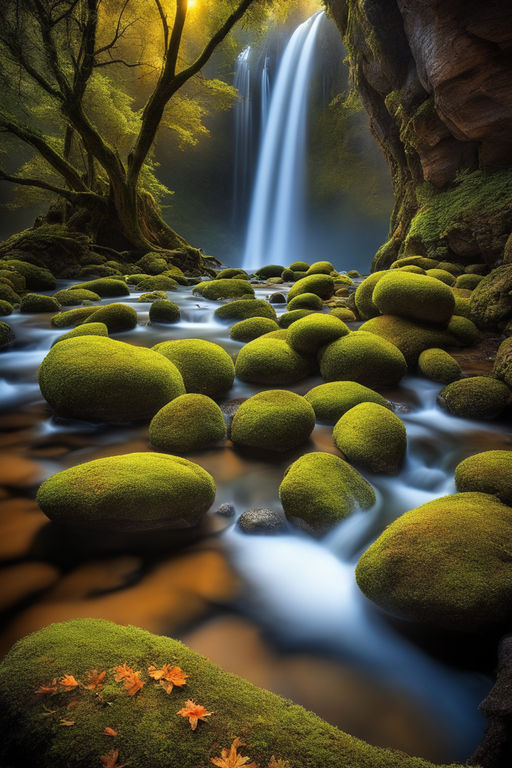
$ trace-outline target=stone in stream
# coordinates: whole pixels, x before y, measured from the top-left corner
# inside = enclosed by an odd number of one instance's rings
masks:
[[[390,409],[390,403],[383,397],[372,389],[351,381],[336,381],[319,385],[310,390],[304,397],[313,405],[317,419],[333,424],[337,422],[341,416],[355,406],[363,402],[374,402]]]
[[[457,490],[461,492],[477,491],[494,495],[506,504],[512,505],[512,450],[492,450],[475,454],[467,458],[458,464],[455,471],[455,479]]]
[[[287,340],[288,344],[298,353],[304,356],[315,356],[321,348],[334,341],[350,333],[349,328],[340,320],[332,315],[319,313],[316,312],[298,320],[290,325]]]
[[[379,278],[372,293],[372,301],[382,314],[387,314],[400,316],[417,321],[443,326],[447,325],[453,313],[455,305],[454,297],[451,288],[436,278],[393,270],[391,270]]]
[[[442,389],[439,395],[439,402],[453,415],[464,418],[489,420],[498,417],[506,407],[510,399],[510,391],[505,383],[489,376],[475,376],[452,382]]]
[[[83,324],[101,322],[107,326],[109,333],[118,333],[124,331],[130,330],[136,326],[137,322],[137,312],[132,306],[120,303],[111,303],[98,309],[83,321]]]
[[[239,321],[233,325],[230,331],[230,338],[234,340],[246,343],[265,334],[279,329],[278,323],[274,320],[266,317],[253,317]]]
[[[285,304],[286,302],[286,298],[284,294],[280,293],[274,293],[270,295],[269,299],[269,303],[274,304]]]
[[[152,445],[160,450],[180,453],[180,454],[203,449],[220,441],[226,437],[226,426],[221,409],[214,400],[204,395],[198,394],[184,394],[174,399],[158,411],[153,418],[149,427],[149,435]]]
[[[186,338],[157,343],[152,350],[173,363],[182,375],[185,388],[187,393],[196,393],[206,395],[214,399],[221,397],[230,389],[233,384],[235,374],[233,361],[229,354],[218,344],[201,339]]]
[[[9,324],[3,321],[0,321],[0,349],[5,347],[9,345],[14,341],[15,335],[11,328]]]
[[[233,278],[227,279],[217,279],[209,281],[204,281],[196,285],[193,290],[193,294],[203,296],[204,299],[215,300],[229,298],[239,298],[246,295],[254,296],[254,290],[251,284],[247,280]]]
[[[247,343],[239,352],[236,360],[235,371],[238,378],[244,382],[274,386],[284,386],[296,383],[307,376],[311,371],[311,363],[292,349],[284,339],[272,337],[266,334]]]
[[[242,513],[238,520],[238,526],[245,534],[273,534],[282,532],[287,529],[287,524],[285,516],[283,512],[276,511],[265,508],[253,508],[247,510]]]
[[[276,452],[284,452],[297,447],[308,440],[315,424],[315,413],[310,403],[298,394],[284,390],[267,390],[251,397],[241,404],[234,415],[231,427],[231,439],[236,446],[261,449]]]
[[[219,307],[215,311],[215,317],[224,320],[241,320],[253,317],[264,317],[276,321],[276,313],[272,305],[267,301],[260,299],[253,299],[249,298],[232,301]]]
[[[219,515],[223,517],[230,518],[234,517],[235,513],[235,509],[233,505],[228,503],[223,503],[215,510],[215,514]]]
[[[359,330],[342,337],[326,346],[321,353],[320,360],[320,368],[321,374],[325,381],[349,380],[354,381],[369,387],[378,386],[378,387],[395,386],[407,372],[407,365],[403,354],[394,344],[369,332]]]
[[[394,474],[398,473],[402,466],[405,456],[407,444],[406,430],[402,420],[386,407],[374,402],[362,402],[349,410],[340,417],[333,430],[333,438],[336,445],[349,461],[370,472]]]

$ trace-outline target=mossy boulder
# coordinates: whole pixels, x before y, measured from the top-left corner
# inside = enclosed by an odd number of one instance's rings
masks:
[[[379,308],[374,303],[372,299],[374,289],[379,281],[387,272],[382,270],[373,273],[366,278],[357,288],[354,295],[355,303],[358,312],[361,318],[365,320],[376,316],[380,314]]]
[[[334,267],[331,262],[327,261],[317,261],[310,265],[307,270],[307,274],[325,274],[329,275],[335,271]]]
[[[350,333],[349,328],[339,319],[331,315],[319,313],[318,312],[298,320],[289,326],[287,340],[289,345],[298,353],[305,356],[315,356],[320,348]]]
[[[279,326],[284,329],[290,328],[291,324],[314,313],[316,310],[306,309],[294,309],[279,316],[277,321]]]
[[[99,421],[132,421],[151,418],[164,404],[185,392],[182,376],[174,364],[164,357],[151,350],[111,339],[90,335],[67,339],[53,346],[42,362],[39,371],[39,383],[43,396],[58,415],[71,418]]]
[[[426,270],[425,274],[430,277],[439,280],[449,286],[454,286],[456,279],[452,273],[442,269],[435,268],[433,269]]]
[[[311,371],[311,364],[288,345],[285,339],[272,337],[266,334],[248,343],[240,350],[236,359],[235,368],[236,377],[245,382],[273,386],[283,386],[296,383],[308,375]]]
[[[463,274],[458,276],[455,284],[457,288],[467,289],[473,291],[479,284],[484,278],[482,275],[474,274]]]
[[[445,350],[437,348],[431,348],[423,351],[418,358],[418,368],[422,374],[433,381],[440,383],[447,384],[460,379],[462,374],[459,363],[448,353]]]
[[[303,261],[296,261],[289,265],[289,269],[293,271],[302,271],[307,272],[310,266],[307,262]]]
[[[507,405],[510,397],[510,389],[502,382],[497,379],[485,376],[476,376],[455,381],[444,387],[439,396],[441,402],[448,410],[453,415],[465,418],[480,419],[493,419],[500,415]]]
[[[153,292],[144,293],[140,295],[137,299],[137,303],[152,303],[159,300],[164,300],[168,297],[165,291],[151,291]]]
[[[305,399],[312,405],[318,420],[333,424],[337,422],[342,415],[360,403],[369,402],[376,403],[386,408],[390,408],[389,402],[374,390],[352,381],[335,381],[316,386],[305,395]]]
[[[323,301],[319,296],[313,293],[303,293],[292,299],[288,303],[287,309],[290,311],[297,309],[309,309],[311,310],[322,311],[323,307]]]
[[[130,285],[136,285],[142,280],[146,279],[148,275],[144,273],[136,273],[138,272],[131,274],[126,277],[126,282]]]
[[[284,452],[297,447],[307,441],[315,425],[315,414],[311,405],[301,396],[285,390],[268,390],[253,396],[240,405],[235,414],[231,428],[231,439],[235,445],[278,452]]]
[[[5,278],[0,281],[0,300],[6,301],[14,305],[20,303],[20,298],[19,294],[15,291],[11,284],[9,284]]]
[[[393,262],[390,267],[391,269],[395,269],[411,265],[418,266],[425,270],[437,268],[438,262],[433,259],[419,255],[411,255],[402,257]]]
[[[490,272],[477,286],[471,296],[471,317],[480,329],[487,330],[502,329],[512,317],[512,264],[505,264]]]
[[[464,273],[469,274],[475,274],[484,276],[489,273],[489,268],[488,264],[484,263],[476,263],[474,264],[466,265],[463,270]]]
[[[392,474],[396,473],[401,469],[405,456],[407,444],[406,429],[402,422],[389,408],[374,402],[362,402],[344,413],[337,422],[333,431],[333,438],[336,445],[349,461],[371,472]]]
[[[363,554],[356,568],[357,583],[367,597],[392,614],[407,619],[453,630],[476,631],[488,626],[510,620],[512,612],[512,568],[508,547],[512,536],[512,513],[510,508],[491,495],[483,493],[460,493],[434,500],[406,513],[393,522]]]
[[[119,269],[108,266],[105,264],[89,264],[81,268],[78,273],[78,276],[82,278],[90,278],[88,277],[101,278],[109,277],[118,278],[122,278],[122,274]]]
[[[361,273],[357,270],[353,269],[347,271],[347,276],[353,279],[356,278],[360,278],[362,277]]]
[[[234,378],[234,366],[232,358],[220,345],[201,339],[180,339],[158,343],[153,347],[154,351],[165,357],[175,365],[182,375],[186,392],[206,395],[214,399],[222,397],[231,388]]]
[[[446,271],[456,277],[461,274],[465,271],[463,265],[446,261],[438,262],[437,269]]]
[[[0,320],[0,349],[1,349],[9,345],[13,342],[15,337],[14,333],[8,323]]]
[[[50,270],[31,263],[16,259],[9,259],[1,262],[3,267],[14,270],[25,278],[26,288],[33,291],[39,291],[54,290],[56,287],[56,279]]]
[[[173,278],[160,273],[159,275],[146,276],[137,282],[136,287],[136,291],[148,291],[150,292],[159,290],[166,291],[173,291],[178,289],[178,282]]]
[[[71,290],[78,289],[83,289],[91,291],[97,294],[103,298],[114,298],[129,295],[129,289],[127,285],[123,280],[113,278],[105,277],[89,281],[87,281],[71,286]]]
[[[248,342],[265,334],[275,330],[279,330],[278,324],[272,319],[264,317],[252,317],[241,321],[233,325],[230,331],[230,338],[237,341],[244,342]]]
[[[150,275],[157,275],[167,270],[168,266],[166,260],[157,252],[148,252],[136,262],[136,266],[142,271]]]
[[[175,323],[180,321],[180,310],[177,304],[167,299],[158,299],[152,303],[149,312],[149,318],[152,323],[161,323],[165,324],[170,323]]]
[[[55,344],[70,338],[73,338],[79,336],[101,336],[105,337],[108,336],[108,328],[104,323],[98,322],[92,323],[92,322],[85,325],[80,325],[61,335],[53,342]]]
[[[470,298],[461,296],[455,295],[455,303],[454,316],[460,316],[465,317],[469,319],[471,318],[471,309]]]
[[[22,314],[55,313],[60,311],[60,304],[55,297],[31,293],[27,293],[21,298],[19,310]]]
[[[26,289],[26,282],[25,277],[14,270],[2,269],[2,263],[0,260],[0,281],[7,281],[8,284],[12,286],[15,291],[19,294],[24,292]]]
[[[0,316],[5,316],[10,315],[13,311],[13,306],[10,302],[0,299]]]
[[[493,374],[500,380],[504,382],[510,388],[512,388],[512,337],[509,337],[502,342],[499,346],[494,365]]]
[[[399,316],[418,321],[443,326],[447,325],[453,313],[455,304],[454,296],[449,286],[434,278],[423,275],[417,275],[395,270],[387,273],[378,280],[372,295],[372,300],[382,314],[389,314]]]
[[[120,455],[99,459],[75,466],[55,474],[42,483],[37,494],[37,502],[44,513],[54,522],[120,530],[141,530],[164,527],[173,528],[187,528],[197,525],[214,500],[216,491],[213,479],[203,468],[181,457],[151,452]]]
[[[345,274],[334,274],[333,276],[335,287],[335,289],[338,289],[351,286],[355,283],[352,278]]]
[[[109,333],[116,333],[130,330],[136,326],[137,322],[137,312],[132,306],[120,303],[114,303],[97,308],[95,312],[88,317],[83,322],[84,324],[101,322],[107,326]]]
[[[454,339],[453,343],[457,346],[464,347],[472,346],[480,339],[481,335],[476,325],[470,318],[459,316],[454,314],[450,320],[446,329],[449,335]]]
[[[93,302],[101,300],[99,294],[89,290],[83,289],[63,289],[54,294],[54,297],[61,306],[77,306],[86,302]]]
[[[75,326],[80,324],[98,310],[98,306],[89,306],[85,307],[82,307],[65,311],[53,316],[50,321],[51,325],[54,327],[61,328]]]
[[[280,277],[285,267],[281,265],[271,264],[262,267],[255,272],[256,276],[262,279],[266,279],[276,277]]]
[[[374,334],[359,330],[343,337],[329,344],[323,351],[320,358],[320,368],[321,374],[325,381],[338,381],[343,380],[354,381],[370,387],[376,386],[383,387],[396,385],[407,372],[407,365],[403,354],[396,346],[385,339],[378,337]]]
[[[472,455],[458,464],[455,471],[455,479],[457,490],[461,492],[480,492],[496,496],[505,504],[512,506],[512,450],[491,450]]]
[[[340,307],[336,306],[331,308],[329,314],[335,317],[344,322],[353,322],[357,320],[356,316],[352,310],[347,307]]]
[[[217,279],[210,281],[203,281],[194,287],[193,293],[200,295],[209,300],[215,300],[229,298],[239,298],[246,295],[254,296],[254,290],[251,284],[246,280],[233,278],[229,279]]]
[[[218,319],[225,320],[241,320],[254,317],[263,317],[276,321],[276,313],[271,304],[264,300],[260,299],[241,299],[230,302],[219,307],[215,311],[215,315]]]
[[[301,457],[287,468],[279,489],[279,495],[283,508],[288,519],[318,534],[323,534],[337,523],[357,510],[370,508],[376,501],[375,493],[371,485],[348,463],[335,455],[322,452],[312,452]]]
[[[334,281],[329,275],[321,274],[313,274],[300,279],[293,285],[288,294],[288,300],[289,302],[297,296],[306,293],[312,293],[317,295],[323,299],[328,299],[334,294]]]
[[[214,400],[202,394],[185,394],[176,398],[159,410],[152,419],[149,428],[149,435],[152,445],[159,450],[180,453],[184,453],[203,449],[225,438],[226,434],[226,425],[220,408]]]

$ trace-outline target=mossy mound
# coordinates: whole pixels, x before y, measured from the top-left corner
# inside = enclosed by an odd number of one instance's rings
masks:
[[[477,327],[471,319],[454,314],[450,320],[446,329],[447,333],[454,338],[454,345],[464,347],[473,346],[480,338],[480,333]]]
[[[311,372],[311,364],[287,344],[286,340],[279,337],[272,338],[268,333],[258,338],[246,344],[239,352],[236,360],[235,369],[236,377],[245,382],[273,386],[283,386],[293,384],[305,377]]]
[[[360,278],[362,277],[361,273],[357,270],[353,269],[347,271],[347,276],[353,279],[354,278]]]
[[[324,274],[329,275],[335,271],[334,267],[331,262],[327,261],[318,261],[311,264],[306,271],[309,275],[314,274]]]
[[[81,268],[78,273],[78,277],[85,278],[93,277],[98,278],[110,277],[117,278],[122,278],[122,273],[116,268],[114,268],[105,264],[89,264]]]
[[[323,301],[319,296],[313,293],[304,293],[299,295],[288,302],[287,310],[292,311],[298,309],[309,309],[311,310],[322,311],[323,307]]]
[[[99,294],[89,290],[83,289],[63,289],[54,294],[54,297],[61,306],[77,306],[86,302],[93,302],[101,300]]]
[[[14,333],[9,325],[5,321],[0,321],[0,349],[1,349],[9,345],[13,342],[15,337]]]
[[[5,316],[10,315],[13,311],[13,306],[10,302],[0,299],[0,316]]]
[[[108,336],[108,329],[105,323],[99,322],[91,323],[93,322],[84,325],[80,325],[61,335],[53,343],[55,344],[70,338],[82,336],[101,336],[105,337]]]
[[[163,527],[176,528],[187,528],[197,525],[214,500],[216,491],[213,479],[203,468],[181,457],[151,452],[120,455],[99,459],[75,466],[55,474],[42,483],[37,494],[37,502],[44,513],[53,521],[68,524],[87,525],[103,528],[141,530]]]
[[[510,619],[512,611],[512,569],[509,552],[509,542],[512,536],[512,509],[490,495],[482,493],[461,493],[434,500],[404,514],[388,527],[361,557],[356,569],[357,583],[367,597],[392,614],[408,619],[454,630],[471,631]]]
[[[0,300],[6,301],[12,304],[18,304],[20,301],[20,296],[9,283],[4,279],[0,279]]]
[[[230,302],[219,307],[215,311],[215,316],[222,320],[241,320],[254,317],[263,317],[276,321],[276,313],[271,304],[261,299],[241,299]]]
[[[0,281],[7,281],[8,284],[12,286],[14,290],[18,293],[23,293],[26,289],[26,282],[25,277],[14,270],[5,269],[1,269],[2,263],[0,260]]]
[[[179,339],[171,341],[162,342],[154,346],[153,350],[166,358],[174,364],[182,375],[186,392],[206,395],[214,399],[222,397],[231,388],[234,378],[234,366],[232,358],[220,345],[200,339]]]
[[[371,387],[376,386],[380,387],[395,386],[407,372],[407,365],[403,354],[396,346],[385,339],[378,337],[374,334],[359,330],[343,337],[330,344],[323,350],[320,360],[320,368],[321,374],[325,381],[337,381],[344,380],[353,381]]]
[[[348,275],[342,274],[335,274],[333,277],[336,289],[339,289],[341,287],[348,287],[354,284],[353,280]]]
[[[426,270],[425,274],[430,277],[439,280],[449,286],[453,286],[456,280],[455,276],[451,272],[438,268]]]
[[[470,299],[466,297],[455,295],[455,304],[454,315],[459,316],[465,317],[469,319],[471,318],[471,310]]]
[[[310,266],[307,262],[303,261],[296,261],[289,265],[289,269],[293,271],[302,271],[307,272]]]
[[[352,310],[347,307],[338,307],[336,306],[331,309],[329,314],[333,316],[344,322],[352,322],[356,321],[356,316]]]
[[[307,271],[294,271],[290,269],[284,269],[281,275],[282,280],[285,282],[295,282],[307,276]]]
[[[71,290],[79,289],[83,289],[91,291],[104,298],[114,298],[129,295],[129,289],[127,285],[123,280],[119,279],[106,277],[84,282],[71,286]]]
[[[230,333],[230,338],[237,341],[244,342],[248,342],[265,334],[275,330],[279,330],[279,326],[273,319],[262,317],[252,317],[241,321],[232,326]]]
[[[351,463],[354,463],[371,472],[393,474],[399,471],[404,461],[407,444],[406,430],[401,420],[390,410],[386,407],[374,402],[364,402],[355,406],[342,415],[336,424],[333,431],[333,437],[335,444]]]
[[[395,270],[387,273],[380,278],[375,287],[372,296],[372,300],[382,314],[391,314],[422,322],[443,326],[447,325],[453,313],[455,302],[453,294],[449,286],[434,278]]]
[[[489,266],[485,263],[476,263],[474,264],[466,265],[462,272],[469,274],[475,274],[485,276],[489,270]]]
[[[159,290],[166,291],[173,291],[178,289],[178,282],[173,278],[163,274],[158,274],[160,275],[147,276],[137,282],[136,287],[136,291],[150,291],[150,292]]]
[[[159,450],[182,453],[203,449],[226,437],[226,425],[221,410],[215,401],[205,395],[197,394],[185,394],[176,398],[159,410],[152,419],[149,428],[149,435],[152,445]]]
[[[136,262],[136,266],[142,271],[150,275],[158,275],[168,269],[167,261],[157,252],[148,252]]]
[[[283,329],[290,328],[291,324],[314,313],[316,310],[304,309],[294,309],[279,316],[277,321],[279,326]]]
[[[457,490],[461,492],[480,492],[496,496],[505,504],[512,506],[512,450],[492,450],[472,455],[458,464],[455,471],[455,479]]]
[[[144,273],[135,273],[128,275],[126,278],[126,282],[131,285],[137,285],[140,281],[145,279],[148,275]]]
[[[149,318],[152,323],[175,323],[180,321],[180,310],[177,304],[167,299],[158,299],[152,303],[149,312]]]
[[[372,299],[374,289],[379,281],[387,272],[383,270],[372,273],[357,287],[354,296],[355,304],[360,317],[365,320],[376,316],[380,314],[379,308],[374,303]]]
[[[411,265],[418,266],[425,270],[435,268],[437,268],[438,264],[436,260],[426,257],[418,255],[413,255],[400,258],[393,262],[390,267],[391,269],[395,269]]]
[[[107,326],[109,333],[116,333],[130,330],[136,326],[137,322],[137,312],[132,306],[120,303],[114,303],[95,309],[97,310],[83,321],[84,324],[101,322]]]
[[[484,278],[482,275],[469,273],[458,276],[455,284],[458,288],[470,290],[474,290]]]
[[[375,503],[376,499],[372,486],[352,467],[345,461],[334,455],[322,452],[313,452],[300,457],[287,469],[279,489],[279,494],[284,511],[290,521],[298,523],[319,534],[324,533],[341,520],[348,516],[359,508],[368,509]]]
[[[162,406],[174,398],[186,392],[180,372],[171,362],[154,351],[99,336],[83,336],[68,339],[53,346],[42,362],[39,371],[39,383],[43,396],[58,415],[72,418],[99,421],[132,421],[151,418]]]
[[[315,425],[315,414],[311,405],[301,396],[285,390],[268,390],[251,397],[239,406],[233,419],[231,430],[231,439],[235,445],[279,452],[287,451],[297,447],[307,441]]]
[[[462,264],[445,261],[443,261],[438,263],[437,268],[438,269],[446,271],[456,277],[461,274],[466,270],[464,268]]]
[[[50,270],[27,262],[15,259],[10,259],[1,261],[2,267],[13,270],[21,275],[25,278],[26,288],[33,291],[39,291],[54,290],[56,287],[56,279]]]
[[[486,376],[475,376],[453,382],[444,387],[440,394],[440,401],[453,415],[465,418],[480,419],[493,419],[500,415],[507,405],[510,397],[510,390],[502,381]]]
[[[339,319],[331,315],[318,313],[315,313],[298,320],[289,326],[289,330],[287,338],[288,344],[298,353],[305,356],[312,356],[316,355],[319,349],[328,344],[350,333],[349,328]]]
[[[477,286],[471,296],[471,317],[478,327],[485,330],[502,329],[512,316],[512,264],[505,264],[490,272]]]
[[[153,292],[144,293],[140,295],[137,299],[137,303],[152,303],[159,300],[166,300],[167,296],[166,291],[151,291]]]
[[[178,267],[174,266],[172,268],[168,268],[159,276],[170,278],[180,285],[186,286],[190,285],[189,280]],[[196,282],[191,283],[195,285],[197,281],[195,278]]]
[[[410,272],[416,274],[426,274],[426,270],[425,270],[418,266],[414,265],[409,265],[405,266],[399,267],[400,270],[406,272]]]
[[[43,295],[29,293],[21,298],[19,310],[22,314],[55,313],[60,311],[60,305],[54,297]]]
[[[422,352],[418,359],[418,366],[421,373],[425,376],[433,381],[440,383],[447,384],[460,379],[462,374],[460,366],[456,360],[447,352],[438,348],[430,348]]]
[[[245,280],[235,278],[227,279],[207,281],[202,282],[195,286],[193,290],[193,294],[198,294],[209,300],[215,300],[227,298],[239,298],[246,295],[254,296],[254,290],[251,284]]]
[[[264,279],[276,277],[280,277],[285,267],[281,265],[270,264],[258,269],[255,273],[258,278]]]
[[[500,380],[504,382],[510,388],[512,388],[512,337],[509,337],[502,342],[499,346],[494,365],[493,374]]]
[[[386,408],[390,408],[389,402],[375,391],[356,382],[350,381],[334,381],[317,386],[312,389],[304,396],[312,406],[318,420],[335,424],[342,415],[360,403],[369,402],[376,403]]]
[[[94,307],[87,306],[69,310],[62,312],[52,317],[50,322],[53,327],[61,328],[75,326],[80,324],[98,310],[98,307],[94,306]]]
[[[222,270],[217,274],[216,279],[230,279],[237,278],[245,280],[248,280],[249,276],[244,270],[235,268],[228,268],[223,270]]]
[[[297,296],[306,293],[312,293],[317,295],[323,299],[328,299],[334,294],[334,281],[329,275],[321,274],[310,275],[300,279],[293,285],[288,294],[288,300],[289,302]]]

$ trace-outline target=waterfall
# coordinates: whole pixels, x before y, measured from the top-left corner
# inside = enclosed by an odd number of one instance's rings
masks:
[[[268,116],[268,111],[270,95],[269,63],[269,57],[265,56],[261,77],[261,136],[263,136],[266,127]]]
[[[234,86],[238,91],[239,97],[235,107],[235,148],[233,186],[233,222],[236,223],[244,209],[244,205],[249,196],[251,163],[252,124],[251,81],[250,62],[251,46],[247,46],[237,57],[234,82]]]
[[[318,30],[325,12],[319,11],[296,29],[286,47],[281,62],[273,90],[267,119],[261,143],[255,184],[252,198],[243,263],[245,269],[254,270],[266,263],[281,263],[285,260],[296,260],[302,257],[305,204],[305,149],[308,88],[313,68],[313,56]]]

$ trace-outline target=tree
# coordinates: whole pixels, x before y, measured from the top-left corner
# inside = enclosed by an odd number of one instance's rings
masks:
[[[87,222],[87,231],[97,238],[99,233],[109,231],[109,241],[137,251],[189,247],[162,219],[150,187],[158,186],[152,167],[152,147],[172,100],[179,101],[184,87],[196,80],[213,53],[256,0],[102,0],[3,0],[0,6],[0,49],[4,65],[2,72],[3,105],[0,111],[0,130],[15,144],[18,155],[20,145],[29,150],[28,159],[14,170],[0,166],[0,180],[43,190],[66,201],[68,218]],[[186,37],[184,33],[189,11],[197,2],[206,5],[199,22]],[[115,136],[100,124],[124,114],[126,126]],[[107,74],[121,71],[129,73],[127,77]],[[136,108],[138,99],[146,101],[141,109]],[[134,80],[133,71],[145,73]],[[219,87],[219,81],[209,80],[213,87]]]

